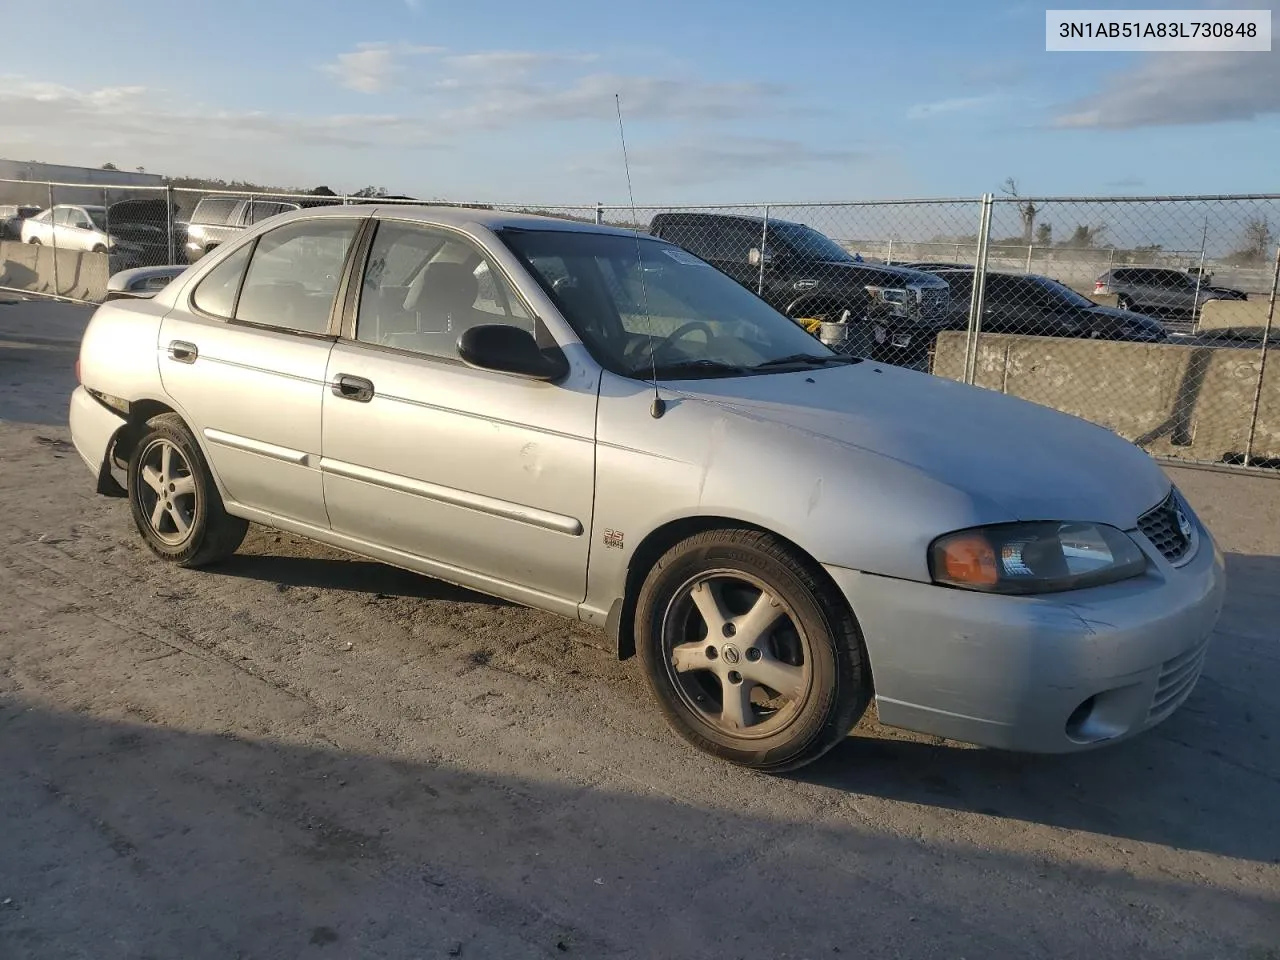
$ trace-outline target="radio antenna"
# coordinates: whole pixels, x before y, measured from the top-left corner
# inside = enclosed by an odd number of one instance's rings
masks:
[[[659,419],[665,414],[666,406],[659,394],[656,373],[656,360],[651,316],[648,305],[645,281],[645,272],[640,241],[638,234],[638,221],[627,152],[621,107],[619,94],[615,93],[615,101],[624,166],[631,210],[641,297],[641,305],[645,316],[649,339],[649,355],[651,370],[651,383],[653,390],[653,397],[650,413],[654,419]]]

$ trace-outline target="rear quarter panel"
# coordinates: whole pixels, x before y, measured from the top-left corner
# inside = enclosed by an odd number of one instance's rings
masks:
[[[110,301],[97,309],[83,334],[80,351],[80,380],[88,388],[133,402],[144,399],[166,400],[158,371],[157,348],[161,321],[170,308],[153,300]]]

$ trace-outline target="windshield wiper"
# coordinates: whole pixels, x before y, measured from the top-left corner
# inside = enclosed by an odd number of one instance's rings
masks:
[[[860,362],[864,358],[846,355],[832,355],[822,356],[800,353],[773,359],[754,365],[751,369],[757,370],[796,365],[823,365],[831,363],[847,364]]]
[[[682,374],[692,374],[708,376],[726,376],[747,373],[751,368],[712,359],[692,359],[661,364],[654,366],[643,365],[630,371],[632,377],[677,377]]]

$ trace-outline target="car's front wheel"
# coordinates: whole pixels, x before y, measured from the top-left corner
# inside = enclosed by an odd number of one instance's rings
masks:
[[[872,682],[858,624],[833,586],[791,547],[765,532],[723,528],[695,535],[670,548],[648,574],[636,603],[636,642],[652,691],[671,726],[687,740],[704,751],[738,764],[772,772],[794,769],[815,760],[845,737],[867,707]]]
[[[200,448],[179,416],[165,413],[148,421],[145,433],[135,446],[128,465],[127,480],[132,516],[146,544],[159,557],[186,567],[196,567],[216,562],[235,552],[247,531],[248,521],[227,514]]]

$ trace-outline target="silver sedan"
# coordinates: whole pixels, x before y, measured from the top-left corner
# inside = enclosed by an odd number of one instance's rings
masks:
[[[1224,594],[1223,560],[1210,535],[1160,469],[1139,449],[1101,428],[1014,398],[833,352],[729,278],[669,242],[605,227],[467,208],[321,208],[275,217],[186,270],[152,297],[113,300],[97,310],[84,336],[70,418],[75,443],[104,494],[126,496],[142,539],[160,559],[190,567],[219,562],[235,551],[250,521],[292,531],[369,557],[594,624],[619,657],[638,653],[659,707],[675,730],[701,750],[772,772],[805,765],[840,741],[874,698],[883,723],[1000,748],[1045,752],[1079,750],[1133,735],[1168,717],[1194,688]]]

